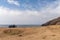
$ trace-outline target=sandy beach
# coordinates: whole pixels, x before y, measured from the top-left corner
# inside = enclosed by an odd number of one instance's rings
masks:
[[[26,28],[0,28],[0,40],[60,40],[60,25],[54,25],[50,26],[46,26],[40,27]]]

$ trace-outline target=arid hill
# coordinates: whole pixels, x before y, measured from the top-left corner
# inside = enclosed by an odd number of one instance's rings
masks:
[[[56,18],[47,22],[41,25],[43,26],[54,25],[60,25],[60,17],[59,17],[57,18]]]

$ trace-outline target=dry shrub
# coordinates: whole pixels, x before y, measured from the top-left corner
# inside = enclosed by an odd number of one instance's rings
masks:
[[[57,35],[53,35],[51,36],[55,36]]]
[[[42,39],[46,39],[47,36],[43,36],[45,37],[42,37]]]
[[[16,35],[21,34],[25,31],[14,29],[7,29],[9,30],[4,30],[3,33],[10,35]]]

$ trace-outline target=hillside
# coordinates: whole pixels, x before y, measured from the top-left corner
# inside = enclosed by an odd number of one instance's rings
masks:
[[[60,40],[60,25],[54,25],[50,26],[46,26],[40,27],[28,28],[0,28],[0,40]]]
[[[60,25],[60,17],[53,19],[41,25],[43,26],[54,25]]]

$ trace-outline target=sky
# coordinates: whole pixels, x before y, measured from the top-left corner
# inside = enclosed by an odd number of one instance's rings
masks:
[[[60,17],[60,0],[0,0],[0,24],[5,24],[3,25],[8,24],[9,25],[10,24],[23,25],[40,25],[48,21],[57,17]]]

